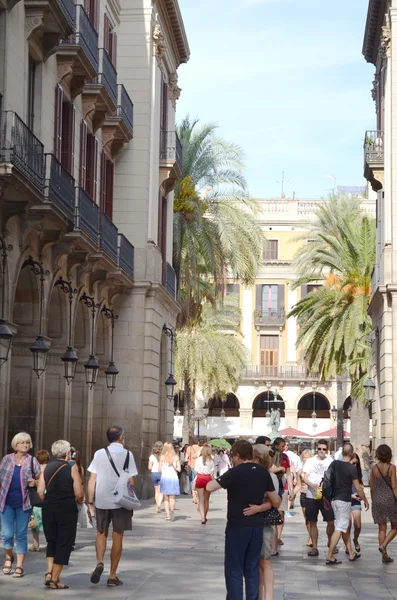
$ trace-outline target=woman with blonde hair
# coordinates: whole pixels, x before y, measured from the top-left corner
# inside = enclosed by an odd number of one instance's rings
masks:
[[[155,492],[155,496],[156,512],[160,513],[163,496],[160,491],[160,485],[161,475],[159,471],[159,462],[161,453],[163,448],[163,444],[161,441],[157,441],[152,448],[152,452],[149,458],[148,464],[148,468],[151,473],[151,477],[152,483],[154,487]]]
[[[20,578],[24,576],[23,562],[28,549],[28,525],[32,511],[31,498],[29,488],[37,486],[37,481],[41,471],[38,460],[28,453],[32,446],[31,436],[25,432],[20,432],[13,437],[11,444],[13,452],[4,456],[0,463],[0,510],[2,534],[2,544],[6,553],[3,569],[3,575],[10,575],[12,571],[12,565],[14,561],[13,551],[14,543],[14,531],[15,529],[17,563],[13,577]]]
[[[209,508],[209,503],[210,493],[206,489],[207,483],[212,480],[216,467],[212,455],[211,448],[207,443],[202,447],[200,455],[196,460],[195,471],[196,469],[196,479],[195,488],[198,494],[198,500],[199,510],[201,517],[201,524],[207,524],[207,516]]]
[[[173,446],[171,443],[165,442],[160,456],[159,467],[159,471],[161,475],[160,484],[160,492],[164,497],[164,504],[167,521],[174,521],[175,497],[180,494],[179,480],[177,475],[181,469],[179,456],[177,455]]]

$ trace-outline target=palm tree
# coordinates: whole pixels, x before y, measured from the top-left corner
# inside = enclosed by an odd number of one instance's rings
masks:
[[[365,402],[364,384],[371,361],[371,350],[369,338],[372,327],[367,311],[371,296],[371,276],[375,263],[375,220],[365,215],[361,209],[359,200],[332,196],[316,213],[315,219],[309,224],[308,231],[301,239],[303,244],[295,263],[299,276],[293,285],[294,289],[305,284],[323,282],[322,286],[299,301],[288,315],[296,317],[299,325],[298,344],[302,345],[304,357],[309,370],[318,374],[323,379],[348,372],[352,383],[351,396],[353,400],[351,437],[354,444],[368,443],[369,425],[369,414]]]
[[[203,297],[213,303],[222,298],[227,277],[238,279],[244,284],[253,284],[263,251],[264,237],[258,222],[258,206],[256,201],[249,198],[243,173],[243,153],[239,147],[216,137],[217,125],[209,124],[198,128],[198,121],[186,116],[177,129],[183,151],[182,176],[175,189],[174,210],[174,231],[173,264],[177,277],[178,300],[183,308],[178,322],[180,326],[200,318]]]
[[[199,389],[203,392],[204,396],[209,398],[214,396],[225,398],[228,393],[237,389],[242,369],[248,362],[247,350],[238,337],[239,330],[240,314],[236,304],[236,299],[230,295],[225,301],[219,311],[207,302],[204,303],[200,322],[190,326],[186,326],[178,332],[176,352],[175,369],[177,379],[184,382],[185,417],[184,428],[190,443],[193,439],[195,423],[195,392]]]

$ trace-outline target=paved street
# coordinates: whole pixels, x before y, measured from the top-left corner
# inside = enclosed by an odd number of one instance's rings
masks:
[[[64,581],[71,589],[64,592],[46,589],[41,582],[45,571],[44,552],[37,554],[30,553],[26,563],[26,575],[21,581],[0,575],[0,597],[15,600],[42,600],[58,595],[72,597],[76,600],[90,600],[94,598],[122,600],[128,599],[163,600],[225,600],[223,573],[223,536],[225,520],[225,494],[221,491],[213,495],[208,525],[202,527],[198,514],[189,498],[181,497],[177,503],[176,521],[172,523],[165,522],[164,513],[156,514],[151,503],[147,502],[134,519],[134,530],[126,536],[124,553],[119,574],[124,581],[124,587],[106,589],[106,571],[99,585],[92,585],[88,579],[95,562],[93,530],[79,531],[77,549],[73,554],[70,566],[65,569]],[[274,561],[276,573],[276,600],[296,600],[305,599],[327,600],[334,597],[343,600],[367,600],[397,598],[397,562],[389,566],[382,565],[377,548],[375,527],[370,523],[370,516],[366,515],[361,541],[363,553],[361,560],[351,565],[343,553],[339,554],[344,563],[336,568],[324,566],[325,551],[324,530],[321,525],[321,545],[319,558],[307,558],[305,545],[306,539],[304,527],[299,513],[295,512],[293,518],[287,520],[281,556]],[[397,557],[397,544],[389,552]]]

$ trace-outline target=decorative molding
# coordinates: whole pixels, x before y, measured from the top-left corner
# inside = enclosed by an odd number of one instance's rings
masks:
[[[371,90],[372,99],[376,102],[377,101],[379,84],[380,80],[380,75],[376,73],[375,73],[373,82],[373,86]]]
[[[178,85],[178,76],[176,72],[169,74],[169,96],[173,107],[176,109],[176,104],[180,96],[182,90],[181,89]]]
[[[161,66],[162,61],[164,57],[167,47],[165,41],[165,37],[163,33],[159,24],[157,23],[153,29],[152,37],[154,46],[153,49],[154,54],[156,57],[159,66]]]
[[[384,60],[391,57],[390,49],[391,47],[391,30],[389,26],[382,26],[381,30],[380,43],[378,52],[381,60]]]
[[[39,12],[41,13],[31,15],[25,17],[25,31],[27,38],[29,38],[35,29],[39,28],[43,26],[44,21],[44,16],[43,12]]]

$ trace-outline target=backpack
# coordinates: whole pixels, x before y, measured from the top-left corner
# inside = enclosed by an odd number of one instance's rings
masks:
[[[322,489],[322,494],[323,498],[329,501],[333,499],[335,492],[336,477],[335,476],[335,460],[325,472],[322,481],[320,485]]]

